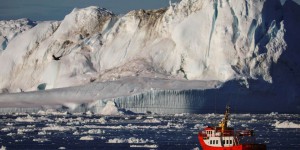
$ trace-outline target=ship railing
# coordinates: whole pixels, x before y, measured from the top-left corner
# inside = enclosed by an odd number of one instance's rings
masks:
[[[247,130],[249,129],[245,130],[237,130],[235,131],[235,135],[240,136],[254,136],[254,131],[252,130]]]
[[[222,133],[223,136],[234,136],[234,130],[224,130]]]
[[[220,130],[218,130],[214,133],[216,134],[211,134],[209,135],[205,133],[207,132],[203,131],[202,131],[198,133],[203,137],[209,137],[209,136],[213,137],[228,136],[254,136],[254,134],[253,130],[223,130],[223,132]]]

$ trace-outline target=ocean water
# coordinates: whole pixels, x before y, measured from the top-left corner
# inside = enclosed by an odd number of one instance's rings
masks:
[[[148,114],[112,116],[107,116],[80,114],[29,114],[24,113],[20,114],[4,114],[0,115],[0,149],[2,145],[8,149],[201,149],[197,137],[197,133],[204,127],[208,125],[215,125],[221,120],[224,115],[220,114],[186,114],[164,115]],[[300,118],[299,114],[282,114],[273,113],[269,114],[237,114],[231,115],[229,125],[237,129],[255,129],[256,143],[265,143],[268,150],[295,150],[300,149]]]

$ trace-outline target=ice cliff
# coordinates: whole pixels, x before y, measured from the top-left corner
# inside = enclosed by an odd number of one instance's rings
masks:
[[[183,0],[177,4],[171,4],[170,7],[156,10],[134,10],[122,16],[118,16],[107,10],[93,6],[81,9],[75,9],[61,21],[32,22],[27,20],[5,21],[0,21],[0,42],[2,46],[0,50],[0,88],[3,93],[0,97],[1,107],[25,106],[29,103],[33,106],[46,104],[81,103],[104,99],[114,99],[122,107],[151,107],[154,101],[161,102],[156,106],[172,108],[172,99],[177,99],[181,102],[176,103],[176,107],[183,107],[187,111],[199,99],[202,103],[196,106],[201,110],[205,106],[211,106],[210,102],[226,104],[235,103],[246,110],[253,111],[263,111],[271,102],[274,106],[265,110],[269,111],[300,112],[299,89],[300,78],[299,43],[300,9],[298,5],[291,0],[282,5],[279,0]],[[77,89],[84,89],[96,83],[104,88],[108,86],[112,91],[95,88],[91,88],[87,91]],[[149,93],[160,98],[145,98]],[[114,91],[123,86],[137,86]],[[46,95],[44,100],[33,95]],[[136,98],[136,103],[126,104]],[[152,83],[162,82],[151,87]],[[264,104],[255,110],[258,104]],[[142,106],[143,100],[148,101]],[[41,92],[29,92],[38,90]],[[149,86],[138,86],[148,84]],[[172,83],[173,87],[167,85]]]

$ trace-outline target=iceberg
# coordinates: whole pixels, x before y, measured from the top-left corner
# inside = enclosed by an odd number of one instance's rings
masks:
[[[139,113],[144,113],[148,111],[156,113],[191,113],[214,112],[222,111],[224,105],[229,104],[236,108],[237,112],[244,113],[250,112],[263,113],[277,112],[300,113],[299,91],[300,80],[299,43],[296,37],[300,36],[299,24],[300,6],[292,1],[287,1],[283,4],[278,0],[249,1],[245,0],[216,0],[212,1],[200,0],[183,0],[179,3],[173,4],[166,8],[154,10],[134,10],[124,15],[116,15],[106,9],[93,6],[80,9],[76,8],[61,21],[51,21],[35,22],[27,20],[7,21],[0,21],[4,26],[0,26],[0,42],[2,46],[0,52],[0,112],[36,112],[50,108],[64,111],[77,112],[109,113],[110,109],[106,110],[105,106],[112,101],[115,105],[115,110],[123,109]]]

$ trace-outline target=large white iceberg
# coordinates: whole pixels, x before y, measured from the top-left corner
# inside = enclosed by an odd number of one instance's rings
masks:
[[[134,10],[122,16],[118,16],[107,10],[93,6],[81,9],[75,9],[61,21],[52,21],[40,22],[36,25],[25,28],[10,40],[5,40],[5,45],[0,52],[0,88],[3,93],[19,93],[17,94],[0,94],[1,107],[14,107],[64,106],[85,110],[94,107],[103,106],[102,101],[112,100],[120,107],[139,112],[147,111],[180,113],[185,112],[198,112],[205,109],[217,108],[211,103],[218,104],[221,109],[227,102],[237,106],[243,111],[266,111],[299,112],[299,75],[300,67],[297,37],[300,33],[299,28],[299,5],[292,1],[288,1],[283,5],[277,0],[248,1],[244,0],[184,0],[169,7],[156,10]],[[20,22],[11,22],[10,27]]]

